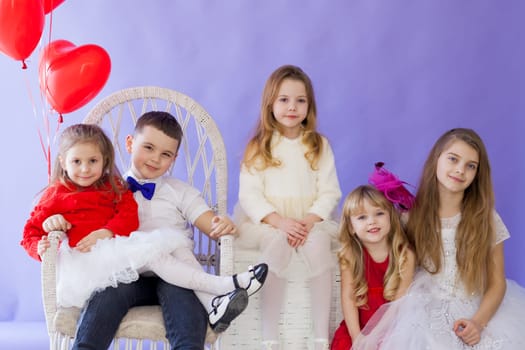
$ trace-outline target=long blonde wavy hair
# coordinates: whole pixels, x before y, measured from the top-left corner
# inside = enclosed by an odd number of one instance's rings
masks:
[[[357,307],[362,306],[367,304],[367,299],[368,285],[365,274],[365,268],[363,247],[362,243],[356,234],[351,222],[351,216],[358,215],[363,211],[364,202],[367,201],[370,205],[381,208],[389,213],[390,217],[390,231],[387,237],[387,241],[390,248],[389,255],[389,264],[384,279],[384,290],[383,295],[386,300],[393,300],[399,287],[401,281],[401,277],[407,260],[407,250],[410,246],[401,223],[400,214],[391,202],[378,190],[374,187],[369,185],[362,185],[353,190],[346,198],[343,207],[342,216],[340,225],[339,238],[341,244],[341,248],[338,253],[338,258],[341,269],[350,269],[354,283],[354,293]]]
[[[415,204],[411,211],[407,225],[407,233],[416,250],[418,264],[432,274],[438,273],[442,269],[443,250],[441,233],[439,185],[437,174],[437,163],[440,156],[453,142],[460,140],[472,147],[478,153],[479,161],[477,172],[471,185],[465,190],[462,202],[461,219],[457,229],[455,241],[457,251],[456,258],[460,277],[469,293],[483,293],[486,289],[488,280],[493,268],[490,253],[494,242],[495,230],[493,219],[494,199],[490,166],[487,151],[479,135],[471,129],[457,128],[448,131],[438,139],[430,152],[424,166],[416,196]]]
[[[316,121],[317,117],[316,106],[313,87],[311,80],[301,68],[291,65],[285,65],[280,67],[271,74],[266,83],[263,92],[262,97],[260,114],[254,135],[249,141],[246,148],[243,159],[244,165],[249,168],[254,167],[258,170],[263,170],[269,167],[277,167],[281,164],[280,160],[273,157],[271,148],[273,132],[277,130],[282,134],[282,128],[273,114],[273,105],[278,96],[279,90],[282,83],[285,79],[290,79],[299,81],[303,83],[305,87],[308,104],[308,109],[306,118],[302,123],[303,130],[302,141],[307,147],[307,151],[304,156],[309,162],[312,170],[317,170],[317,164],[321,154],[322,148],[322,139],[321,134],[316,131]]]

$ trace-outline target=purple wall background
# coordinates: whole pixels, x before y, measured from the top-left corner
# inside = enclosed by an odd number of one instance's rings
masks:
[[[93,43],[104,47],[111,56],[113,66],[109,80],[99,95],[85,107],[65,116],[63,128],[80,121],[99,99],[119,89],[142,85],[157,85],[181,91],[196,99],[216,120],[224,136],[229,158],[229,208],[236,202],[240,156],[256,121],[262,89],[269,74],[280,65],[289,63],[301,66],[313,79],[318,104],[320,129],[330,140],[334,149],[340,182],[344,193],[366,181],[374,162],[381,160],[403,179],[416,186],[425,156],[438,136],[452,127],[469,127],[477,130],[486,143],[491,158],[498,210],[513,236],[505,246],[507,276],[525,285],[522,229],[525,225],[522,206],[525,140],[522,136],[524,129],[525,42],[521,39],[525,34],[522,16],[525,6],[521,0],[499,1],[396,1],[358,0],[317,1],[313,0],[263,1],[232,0],[228,1],[106,1],[102,0],[80,1],[68,0],[54,11],[52,39],[66,39],[78,45]],[[0,99],[4,129],[0,144],[4,157],[0,178],[2,183],[0,251],[5,260],[0,266],[0,321],[42,321],[43,317],[40,298],[39,263],[29,258],[18,243],[35,194],[47,184],[46,165],[37,136],[44,108],[39,96],[37,76],[38,53],[48,41],[47,33],[28,61],[29,69],[22,72],[19,62],[0,54]]]

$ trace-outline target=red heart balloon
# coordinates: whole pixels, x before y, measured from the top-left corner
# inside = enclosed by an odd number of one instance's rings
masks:
[[[44,9],[44,13],[47,14],[64,2],[64,0],[44,0],[43,3]]]
[[[90,44],[77,47],[71,42],[64,40],[55,40],[48,44],[41,53],[39,64],[39,74],[40,88],[53,108],[60,113],[69,113],[83,106],[96,96],[106,83],[111,69],[110,57],[102,47]]]
[[[0,0],[0,51],[17,60],[25,60],[33,51],[36,47],[42,35],[45,19],[42,0]]]

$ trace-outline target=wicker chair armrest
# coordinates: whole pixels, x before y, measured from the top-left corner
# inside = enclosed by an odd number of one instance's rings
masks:
[[[42,295],[44,307],[47,329],[50,334],[55,331],[54,322],[54,318],[57,311],[56,294],[56,265],[59,243],[65,235],[65,233],[60,231],[53,231],[48,234],[48,239],[50,243],[50,247],[42,254],[41,274],[42,284]]]
[[[220,275],[233,275],[234,271],[234,267],[233,265],[234,259],[234,255],[233,242],[235,238],[233,235],[227,235],[220,237],[219,241],[220,249]]]

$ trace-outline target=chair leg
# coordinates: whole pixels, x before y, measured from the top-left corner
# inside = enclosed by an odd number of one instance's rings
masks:
[[[49,336],[49,349],[52,350],[56,350],[58,349],[57,345],[57,334],[56,332],[54,333],[50,333]]]
[[[57,342],[59,345],[59,349],[62,350],[66,350],[70,349],[71,343],[71,338],[66,335],[60,334],[58,334],[58,337]]]

